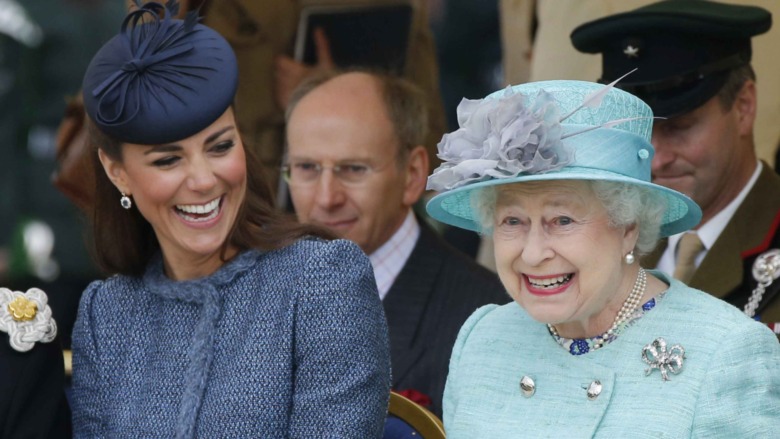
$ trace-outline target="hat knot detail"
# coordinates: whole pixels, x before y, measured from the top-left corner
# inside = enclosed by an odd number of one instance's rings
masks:
[[[121,69],[122,71],[129,72],[136,72],[140,73],[144,71],[149,64],[148,62],[144,62],[144,60],[140,59],[133,59],[125,64]]]
[[[125,72],[136,73],[143,73],[148,67],[165,62],[180,55],[187,53],[193,48],[191,44],[182,44],[181,46],[169,49],[153,55],[142,58],[135,58],[129,61],[122,66],[121,70]]]
[[[107,94],[120,84],[125,80],[132,80],[133,78],[127,75],[136,75],[144,73],[147,68],[167,61],[175,57],[186,53],[192,49],[192,45],[188,44],[183,44],[182,46],[158,53],[154,55],[143,58],[135,58],[127,62],[118,70],[92,91],[93,96],[98,96],[102,94]]]

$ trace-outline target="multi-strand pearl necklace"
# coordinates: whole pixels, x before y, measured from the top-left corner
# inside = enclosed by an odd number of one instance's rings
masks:
[[[604,333],[594,338],[593,350],[598,349],[602,347],[606,341],[612,338],[619,327],[623,323],[632,316],[639,305],[641,300],[644,295],[646,287],[647,279],[646,271],[640,267],[636,281],[630,293],[624,302],[615,319],[611,327]],[[552,324],[547,324],[549,330],[551,334],[558,338],[560,337]]]

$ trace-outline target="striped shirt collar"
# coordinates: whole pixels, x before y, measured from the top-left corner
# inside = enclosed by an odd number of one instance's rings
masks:
[[[420,227],[412,210],[410,209],[403,223],[390,239],[368,257],[373,267],[380,299],[384,299],[393,283],[405,264],[412,252],[420,234]]]

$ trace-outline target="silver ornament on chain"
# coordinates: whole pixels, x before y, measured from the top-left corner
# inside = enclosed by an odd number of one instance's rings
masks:
[[[780,278],[780,249],[772,249],[758,256],[752,267],[752,272],[754,279],[759,283],[752,292],[750,297],[743,311],[748,317],[754,317],[766,290],[776,279]]]

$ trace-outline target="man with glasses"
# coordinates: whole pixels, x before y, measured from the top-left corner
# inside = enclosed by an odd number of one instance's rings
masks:
[[[424,144],[427,112],[422,92],[403,79],[361,72],[328,73],[308,80],[293,93],[287,113],[287,152],[282,171],[289,185],[293,205],[300,222],[320,224],[341,237],[356,242],[371,259],[389,326],[394,389],[428,405],[434,413],[441,415],[441,402],[450,354],[460,326],[475,309],[487,303],[505,303],[509,300],[496,276],[449,246],[413,214],[412,207],[422,195],[427,180],[429,159]]]

